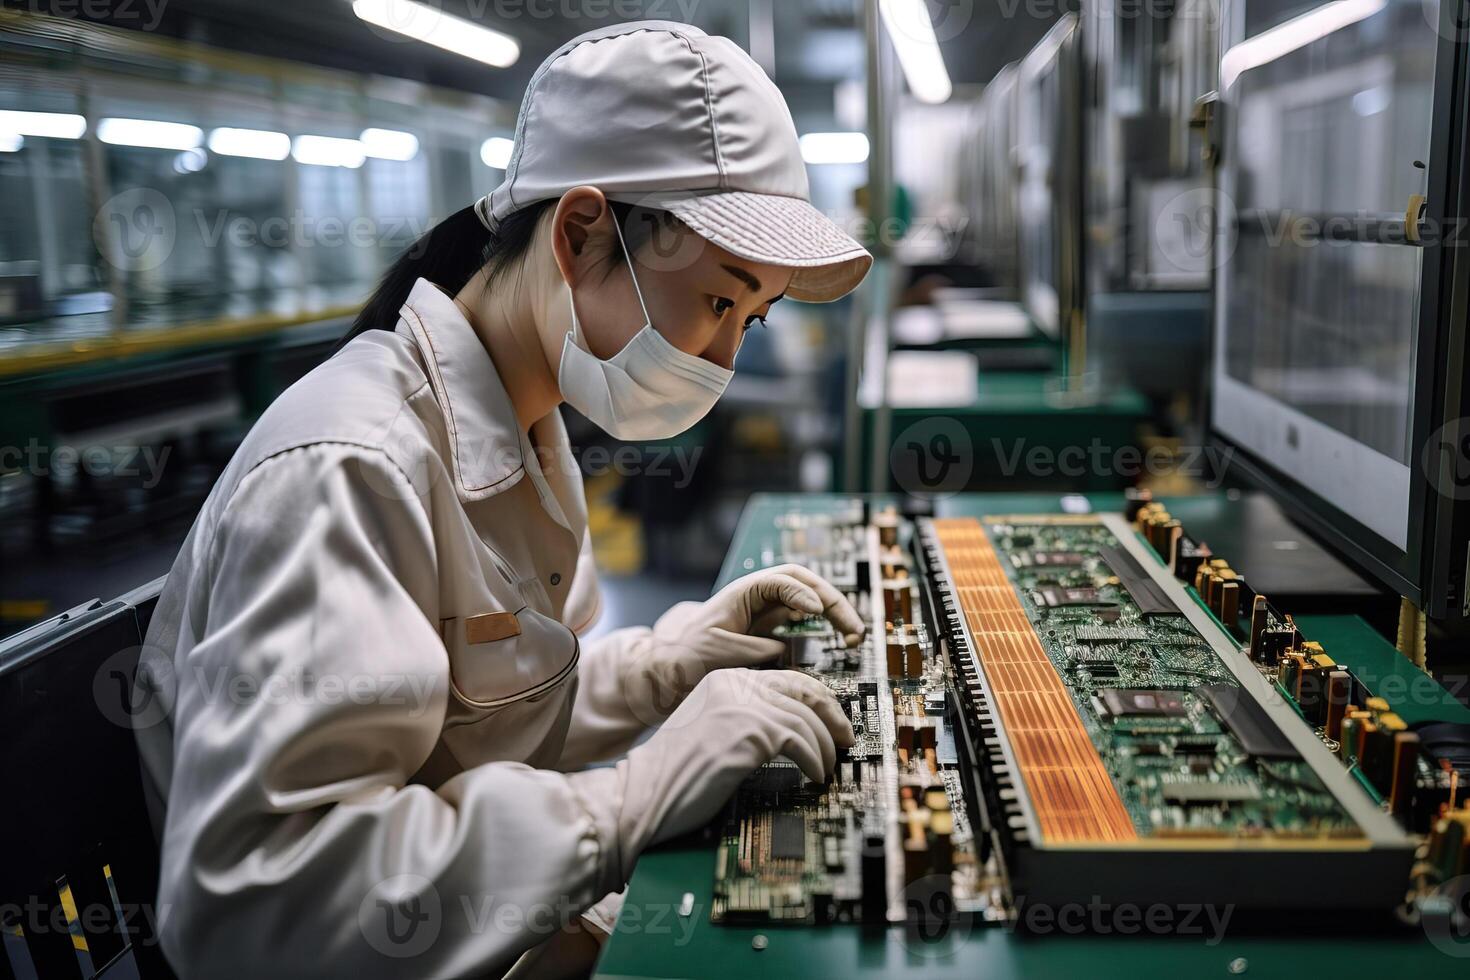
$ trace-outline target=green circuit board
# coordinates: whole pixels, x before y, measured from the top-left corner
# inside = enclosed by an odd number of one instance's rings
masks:
[[[995,523],[985,527],[1048,658],[1060,677],[1140,836],[1212,835],[1241,836],[1358,836],[1358,826],[1270,720],[1239,693],[1239,683],[1215,650],[1101,523]]]

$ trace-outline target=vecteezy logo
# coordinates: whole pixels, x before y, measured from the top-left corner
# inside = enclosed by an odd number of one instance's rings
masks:
[[[941,43],[956,39],[973,22],[975,6],[974,0],[918,0],[914,2],[895,2],[891,0],[880,0],[889,30],[902,33],[913,40],[927,43],[929,35]],[[1015,16],[1019,6],[1019,0],[1010,4],[1002,3],[999,10],[1003,17]]]
[[[1470,4],[1465,0],[1421,0],[1420,5],[1423,16],[1428,25],[1439,35],[1450,41],[1463,41],[1470,30]]]
[[[1426,442],[1421,459],[1421,465],[1430,484],[1441,495],[1454,500],[1470,499],[1470,425],[1465,424],[1466,420],[1457,418],[1447,422],[1432,434]]]
[[[889,461],[896,484],[907,493],[926,498],[946,497],[962,491],[966,486],[973,471],[973,446],[967,431],[955,418],[941,416],[931,416],[908,426],[895,439],[890,450]]]
[[[441,900],[436,888],[427,878],[412,874],[403,874],[379,882],[364,897],[359,907],[358,920],[360,930],[371,947],[384,955],[396,958],[406,958],[421,955],[436,941],[442,925]]]
[[[157,268],[169,258],[176,242],[177,229],[174,209],[166,197],[152,188],[141,187],[123,191],[105,202],[94,217],[93,228],[94,241],[105,260],[122,272],[143,272]]]
[[[674,214],[669,206],[694,200],[696,195],[688,193],[637,200],[621,229],[629,248],[637,252],[639,265],[660,272],[677,272],[687,270],[700,260],[708,243],[706,239],[695,232]]]
[[[1430,942],[1443,953],[1458,958],[1470,958],[1470,875],[1462,875],[1442,883],[1435,892],[1421,903],[1421,924]]]
[[[1203,271],[1209,267],[1220,268],[1233,254],[1236,243],[1236,211],[1233,201],[1223,193],[1207,187],[1197,187],[1175,196],[1160,209],[1154,221],[1154,236],[1167,260],[1181,272]]]
[[[176,680],[172,659],[152,647],[128,647],[113,653],[100,666],[93,678],[93,696],[100,713],[119,728],[140,730],[150,728],[166,720],[174,697]]]
[[[951,958],[968,938],[972,927],[972,916],[958,911],[952,896],[952,883],[948,874],[934,874],[919,878],[905,887],[901,895],[905,916],[905,924],[901,940],[902,947],[910,954],[932,959]]]
[[[381,39],[397,43],[416,40],[421,41],[433,34],[443,16],[442,0],[416,0],[410,3],[399,0],[358,0],[353,5],[358,14],[358,20]]]

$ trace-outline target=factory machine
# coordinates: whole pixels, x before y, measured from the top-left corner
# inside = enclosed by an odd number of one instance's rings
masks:
[[[712,921],[729,924],[873,924],[942,916],[1005,923],[1020,903],[1209,903],[1249,909],[1397,909],[1409,916],[1444,883],[1470,872],[1470,725],[1445,721],[1410,725],[1376,692],[1176,521],[1161,504],[1139,498],[1124,513],[909,518],[852,498],[822,511],[795,509],[776,517],[769,559],[802,562],[834,580],[872,625],[863,643],[851,648],[821,619],[787,628],[788,666],[810,672],[833,689],[858,734],[827,785],[809,783],[794,766],[778,759],[748,780],[727,809],[715,854]]]

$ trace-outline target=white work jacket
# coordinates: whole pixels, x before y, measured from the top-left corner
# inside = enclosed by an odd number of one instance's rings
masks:
[[[450,296],[421,279],[414,288],[395,329],[365,333],[282,395],[254,427],[208,498],[168,578],[140,659],[137,737],[162,836],[160,915],[165,953],[183,976],[496,976],[599,899],[622,888],[614,801],[595,799],[610,783],[565,774],[626,749],[644,727],[619,691],[618,660],[650,635],[648,630],[623,630],[583,651],[577,638],[599,611],[582,484],[556,411],[523,434],[491,357]]]

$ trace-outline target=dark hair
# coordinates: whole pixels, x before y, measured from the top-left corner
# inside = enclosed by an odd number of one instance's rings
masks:
[[[415,283],[421,278],[438,286],[452,295],[459,293],[475,274],[488,266],[491,285],[514,268],[529,250],[542,215],[557,203],[555,198],[528,206],[505,217],[496,233],[486,229],[473,207],[466,207],[440,222],[409,246],[391,265],[335,350],[340,350],[356,337],[374,329],[392,330]],[[629,248],[635,249],[652,236],[654,223],[674,220],[669,213],[613,202],[614,217],[623,224]],[[627,256],[614,254],[608,271]]]

